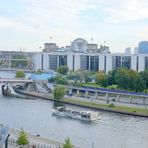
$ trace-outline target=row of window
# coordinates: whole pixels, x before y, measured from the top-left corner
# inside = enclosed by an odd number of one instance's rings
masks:
[[[99,70],[99,56],[95,56],[81,55],[80,58],[80,69],[86,70],[97,71]],[[116,69],[121,67],[125,67],[126,68],[131,69],[131,56],[112,56],[112,69]],[[58,66],[65,65],[67,65],[67,55],[49,55],[49,68],[55,70],[56,70]],[[145,65],[145,69],[148,69],[148,57],[145,57],[144,61]],[[73,54],[72,60],[73,64],[72,63],[73,67],[73,72],[75,69],[75,57]],[[106,55],[104,58],[104,71],[106,71]],[[138,61],[139,59],[137,55],[136,62],[136,66],[138,71],[138,65],[139,61]]]

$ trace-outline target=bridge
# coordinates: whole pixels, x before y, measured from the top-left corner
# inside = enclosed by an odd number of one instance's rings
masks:
[[[32,83],[33,81],[33,80],[21,78],[0,78],[0,83]]]
[[[117,102],[126,103],[135,104],[148,105],[148,94],[140,93],[130,92],[117,90],[113,90],[101,88],[84,87],[65,86],[64,87],[69,91],[68,94],[69,96],[74,95],[78,96],[79,97],[91,98],[98,99],[106,101],[113,101]]]

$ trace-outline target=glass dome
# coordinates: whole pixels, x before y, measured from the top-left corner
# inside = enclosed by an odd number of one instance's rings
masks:
[[[75,39],[71,44],[71,48],[70,46],[71,51],[80,52],[85,52],[87,47],[88,42],[84,39],[80,38]]]

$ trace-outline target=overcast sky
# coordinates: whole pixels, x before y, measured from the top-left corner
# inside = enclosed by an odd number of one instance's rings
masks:
[[[78,37],[84,38],[90,43],[93,36],[93,42],[99,44],[104,44],[104,40],[110,48],[111,52],[123,52],[126,47],[133,47],[137,46],[139,41],[144,40],[148,40],[148,0],[121,0],[123,1],[115,0],[0,0],[0,50],[17,50],[24,47],[26,51],[40,51],[39,47],[43,47],[45,42],[50,42],[50,36],[52,36],[52,42],[56,42],[60,46],[65,46],[69,44],[73,40]]]

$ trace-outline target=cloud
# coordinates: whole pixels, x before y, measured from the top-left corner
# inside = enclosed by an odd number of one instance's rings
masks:
[[[108,7],[104,8],[104,11],[108,16],[107,20],[108,22],[117,23],[129,21],[134,21],[142,19],[148,18],[148,1],[146,0],[129,0],[131,1],[125,0],[127,1],[122,2],[121,1],[119,5],[116,5],[112,7]]]
[[[13,28],[17,29],[19,26],[19,24],[7,18],[3,17],[0,16],[0,28],[11,28],[15,29]]]

